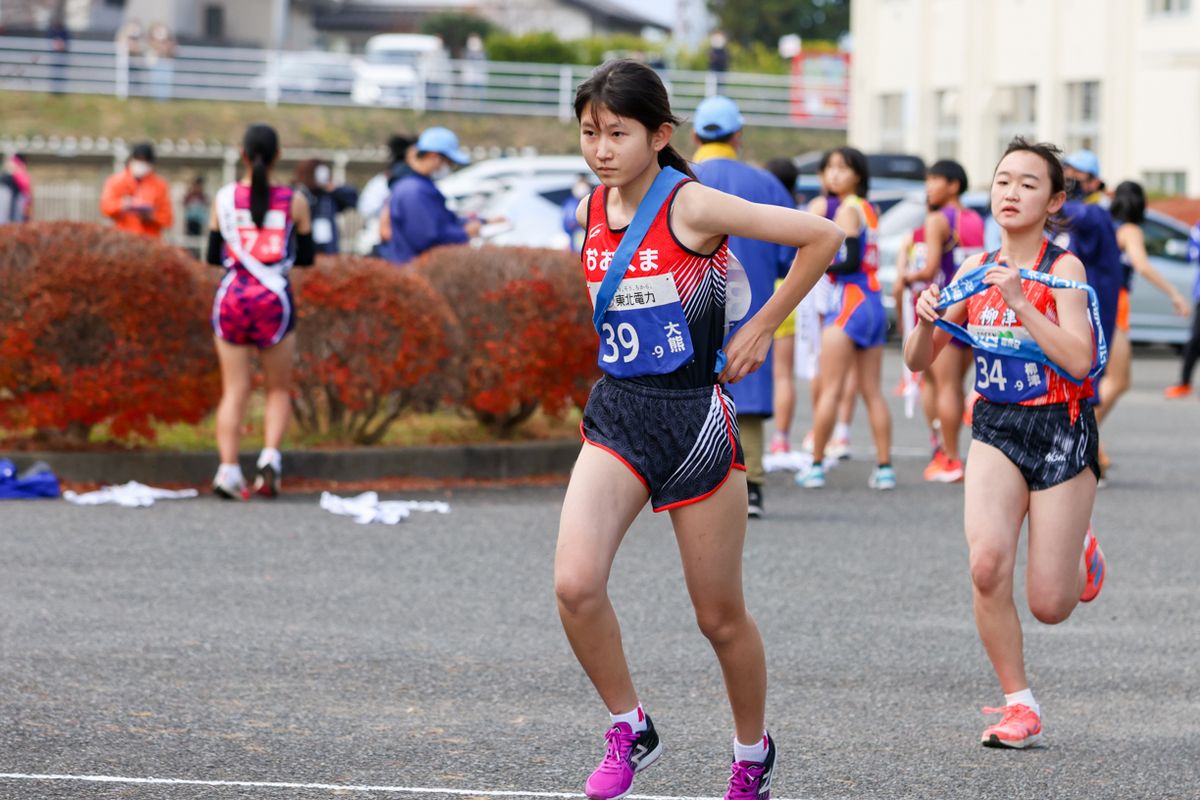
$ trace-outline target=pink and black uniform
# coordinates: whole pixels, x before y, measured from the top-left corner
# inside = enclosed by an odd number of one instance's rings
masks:
[[[676,183],[634,255],[610,306],[601,334],[598,364],[606,374],[594,387],[585,408],[581,427],[585,441],[610,453],[622,461],[647,488],[655,512],[699,501],[717,491],[733,469],[745,469],[733,401],[716,381],[718,356],[724,338],[726,276],[730,250],[725,240],[711,253],[698,253],[681,244],[669,226],[670,212],[680,187],[691,179]],[[611,229],[606,211],[607,189],[593,191],[588,201],[587,234],[580,257],[593,299],[627,228]]]
[[[1099,478],[1098,436],[1093,407],[1087,401],[1094,393],[1090,377],[1078,385],[1035,362],[976,349],[976,390],[981,396],[973,408],[972,437],[998,449],[1018,467],[1031,490],[1047,489],[1064,482],[1088,468]],[[1006,305],[997,286],[967,298],[968,330],[981,338],[1031,338],[1015,313]],[[1057,306],[1051,288],[1037,281],[1022,280],[1022,290],[1032,305],[1052,322],[1058,324]],[[1034,271],[1052,273],[1057,262],[1068,252],[1044,240]],[[997,252],[984,258],[1003,263]]]
[[[985,244],[983,219],[971,209],[961,209],[945,206],[938,210],[948,220],[951,237],[944,243],[938,271],[935,275],[933,284],[942,287],[949,285],[967,258],[984,250]],[[925,240],[925,228],[923,224],[913,230],[910,263],[914,272],[919,272],[927,266],[929,257]],[[914,282],[911,286],[912,301],[914,309],[921,292],[931,284],[926,282]],[[951,345],[962,348],[968,345],[956,339],[951,339]]]
[[[834,304],[826,315],[825,325],[834,325],[844,330],[857,348],[864,349],[884,345],[887,335],[887,322],[877,276],[878,262],[878,249],[876,241],[878,218],[874,208],[870,203],[855,195],[844,198],[828,197],[824,216],[832,221],[843,203],[856,209],[862,224],[860,231],[856,236],[848,236],[828,270],[827,277],[834,285]]]
[[[223,340],[235,345],[252,345],[264,350],[278,343],[294,328],[294,303],[287,275],[295,259],[293,249],[292,188],[281,186],[271,186],[268,209],[261,228],[255,225],[250,212],[250,187],[238,182],[223,186],[216,197],[217,211],[223,239],[222,262],[227,271],[217,291],[213,305],[212,322],[215,333]]]

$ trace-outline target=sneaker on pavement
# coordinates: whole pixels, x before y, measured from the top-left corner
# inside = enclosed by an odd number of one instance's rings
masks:
[[[1085,586],[1080,598],[1080,602],[1087,603],[1093,601],[1101,591],[1104,582],[1106,571],[1106,560],[1091,527],[1089,526],[1085,540],[1084,560],[1086,565],[1087,575]]]
[[[1025,704],[1015,704],[1004,707],[986,707],[981,710],[986,714],[1003,714],[1001,721],[986,728],[983,732],[981,739],[983,746],[989,747],[1021,749],[1039,744],[1041,736],[1041,723],[1039,714]]]
[[[760,518],[764,515],[763,496],[762,485],[754,482],[747,482],[748,506],[748,517],[753,518]]]
[[[790,444],[787,436],[780,432],[775,432],[772,437],[769,448],[769,453],[774,454],[785,454],[790,452]]]
[[[257,469],[253,490],[254,493],[264,497],[273,498],[279,494],[280,488],[280,475],[274,466],[268,464]]]
[[[794,479],[797,486],[808,489],[824,488],[825,484],[825,473],[823,465],[814,463],[805,468],[797,472]]]
[[[242,479],[231,478],[219,472],[212,482],[213,493],[225,500],[244,500],[249,499],[250,493]]]
[[[925,469],[924,474],[925,481],[945,483],[954,483],[962,481],[964,473],[962,461],[958,459],[949,459],[944,452],[940,451]]]
[[[725,800],[769,800],[776,755],[774,740],[768,735],[768,750],[766,758],[762,763],[747,761],[736,761],[732,763],[729,787],[725,795]]]
[[[896,486],[896,479],[894,469],[890,466],[876,466],[871,475],[868,484],[870,488],[878,490],[893,490]]]
[[[626,796],[630,791],[634,775],[653,764],[662,753],[662,747],[650,717],[646,715],[647,729],[635,734],[628,723],[620,722],[609,728],[605,735],[607,746],[604,758],[586,782],[585,793],[589,800],[614,800]]]
[[[812,430],[809,430],[803,438],[801,448],[803,452],[810,453],[813,451],[814,445],[814,435]]]
[[[1191,394],[1192,390],[1191,385],[1182,384],[1167,387],[1164,391],[1164,396],[1168,399],[1178,399],[1186,397]]]
[[[832,458],[839,460],[845,460],[851,458],[850,441],[849,437],[839,437],[831,440],[826,449],[826,459]]]

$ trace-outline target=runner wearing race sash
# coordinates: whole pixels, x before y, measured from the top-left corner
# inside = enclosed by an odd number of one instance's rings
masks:
[[[775,330],[818,280],[843,239],[835,225],[793,209],[749,202],[690,180],[687,163],[669,144],[676,123],[664,85],[652,68],[621,59],[601,66],[577,90],[575,105],[583,155],[603,185],[580,203],[576,217],[587,232],[581,258],[593,300],[599,364],[606,374],[593,389],[583,414],[584,445],[572,472],[562,510],[555,562],[555,589],[561,621],[575,654],[611,715],[603,761],[586,781],[585,794],[594,800],[612,800],[629,793],[635,774],[655,762],[663,751],[656,730],[638,701],[606,586],[615,554],[630,525],[648,501],[657,512],[669,509],[695,614],[721,665],[735,726],[734,755],[727,798],[769,797],[776,748],[765,730],[766,666],[761,637],[743,602],[741,563],[747,520],[747,490],[733,405],[721,384],[739,381],[766,361]],[[729,236],[771,241],[799,249],[782,286],[724,343]]]
[[[1022,748],[1041,741],[1041,714],[1026,677],[1021,627],[1012,593],[1021,526],[1028,517],[1028,563],[1026,589],[1031,613],[1039,620],[1051,625],[1064,621],[1079,603],[1094,600],[1103,585],[1107,565],[1090,526],[1099,472],[1091,377],[1101,370],[1106,360],[1106,345],[1094,291],[1085,282],[1085,270],[1078,258],[1045,240],[1044,229],[1066,200],[1063,172],[1056,147],[1014,139],[993,175],[990,207],[1003,232],[1000,251],[968,259],[950,287],[929,286],[917,300],[918,325],[905,342],[905,361],[910,370],[926,370],[954,333],[973,342],[976,361],[976,388],[982,396],[974,411],[971,443],[965,473],[965,526],[978,631],[1006,698],[1002,706],[983,711],[1003,714],[1001,721],[983,730],[984,746]]]
[[[290,415],[291,370],[294,353],[294,305],[287,275],[293,265],[306,266],[313,262],[310,210],[304,198],[287,187],[270,185],[269,174],[279,155],[278,135],[269,126],[253,125],[245,133],[242,158],[246,173],[242,181],[221,187],[214,200],[206,260],[227,270],[213,301],[212,322],[222,375],[222,397],[217,416],[217,437],[221,463],[213,483],[214,493],[226,499],[245,499],[249,494],[238,461],[240,429],[251,387],[251,348],[259,349],[266,380],[265,444],[257,464],[254,492],[271,498],[278,493],[282,466],[279,449]]]

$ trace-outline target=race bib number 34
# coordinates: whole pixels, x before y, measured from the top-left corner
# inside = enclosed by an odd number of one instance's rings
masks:
[[[669,274],[624,279],[618,287],[600,329],[599,366],[607,374],[620,378],[669,373],[692,360],[694,353],[689,331],[673,276]],[[594,305],[600,282],[589,282],[589,291]]]

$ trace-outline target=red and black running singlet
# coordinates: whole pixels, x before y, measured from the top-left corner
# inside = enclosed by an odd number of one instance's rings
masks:
[[[1046,405],[1086,399],[1094,394],[1090,377],[1078,386],[1063,378],[1050,368],[1031,361],[987,353],[976,349],[976,389],[989,400],[1031,406]],[[1031,338],[1014,312],[1005,303],[998,288],[994,287],[966,299],[968,330],[975,335],[1026,338]],[[1029,302],[1055,325],[1059,322],[1052,288],[1036,281],[1022,280],[1022,289]],[[1034,271],[1052,273],[1054,266],[1068,252],[1044,240]],[[985,260],[994,257],[1003,264],[997,253],[985,256]]]
[[[655,218],[641,244],[634,254],[626,274],[626,278],[642,278],[665,275],[672,276],[683,309],[694,354],[691,361],[666,374],[644,375],[626,379],[644,385],[673,389],[690,389],[713,385],[716,381],[717,354],[724,340],[726,278],[729,253],[727,241],[723,240],[714,253],[702,254],[691,250],[678,241],[669,226],[670,213],[679,189],[689,179],[677,184]],[[602,281],[626,229],[613,230],[609,225],[606,207],[608,188],[592,191],[588,201],[587,232],[581,255],[585,277],[589,284]],[[622,344],[618,336],[609,344],[619,355]]]

